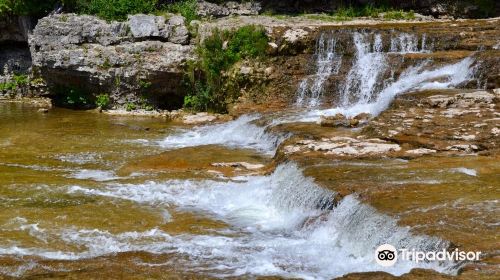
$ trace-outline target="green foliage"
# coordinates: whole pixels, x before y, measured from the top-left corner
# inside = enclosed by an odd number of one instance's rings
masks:
[[[20,74],[22,75],[14,75],[13,78],[14,82],[18,85],[20,86],[24,86],[28,84],[29,83],[29,79],[27,75],[26,75]]]
[[[394,11],[389,11],[385,12],[384,17],[384,19],[397,20],[401,20],[406,19],[406,20],[415,18],[415,15],[413,11],[406,12],[402,10],[392,10]]]
[[[335,11],[334,13],[330,14],[322,14],[304,15],[308,18],[321,20],[328,21],[346,21],[351,20],[358,17],[367,17],[378,18],[382,13],[385,20],[386,19],[414,19],[416,14],[411,10],[407,12],[402,10],[396,10],[390,7],[386,6],[376,6],[372,4],[362,6],[342,6]]]
[[[187,23],[189,24],[191,21],[199,18],[197,14],[197,0],[184,0],[176,2],[175,2],[168,5],[164,4],[162,7],[162,10],[173,13],[178,14],[180,14],[185,17]]]
[[[126,111],[132,111],[136,109],[136,105],[134,103],[128,102],[126,105]]]
[[[24,86],[28,85],[29,81],[29,77],[26,75],[22,75],[24,74],[18,75],[14,74],[11,80],[3,83],[0,83],[0,91],[15,90],[22,86]]]
[[[199,81],[195,81],[193,91],[190,95],[186,95],[184,98],[184,107],[192,109],[198,111],[207,111],[209,108],[209,106],[213,106],[215,100],[214,99],[210,86],[206,85]]]
[[[145,89],[147,89],[151,87],[152,85],[152,83],[148,81],[140,80],[139,79],[139,84],[140,88]]]
[[[147,95],[142,95],[139,100],[138,104],[137,104],[140,109],[143,109],[147,111],[151,111],[155,108],[149,103]]]
[[[77,3],[77,10],[81,13],[96,15],[100,17],[109,21],[114,20],[122,21],[126,19],[128,14],[132,14],[145,13],[145,14],[154,12],[156,9],[158,0],[78,0]]]
[[[237,59],[249,57],[253,57],[253,58],[265,55],[269,40],[263,28],[259,28],[251,25],[252,26],[246,26],[239,28],[234,34],[227,36],[231,38],[229,39],[227,47],[228,51],[234,54],[237,58]]]
[[[39,16],[44,15],[49,13],[59,1],[55,0],[47,0],[43,1],[35,0],[0,0],[0,15],[4,14],[25,15],[34,15]]]
[[[105,59],[102,65],[101,64],[101,68],[106,69],[108,69],[112,67],[111,63],[110,62],[109,58],[105,58]]]
[[[108,94],[103,94],[105,93],[96,96],[96,100],[95,102],[96,106],[102,109],[106,109],[109,107],[110,103],[110,98]]]
[[[4,91],[13,90],[17,89],[17,84],[13,81],[7,81],[9,82],[0,83],[0,91]]]
[[[85,108],[89,108],[93,107],[94,103],[90,101],[88,93],[83,90],[83,89],[75,87],[61,86],[56,87],[51,89],[56,95],[54,100],[58,106],[79,109]]]
[[[200,58],[199,62],[191,65],[187,72],[187,78],[188,94],[185,98],[184,103],[184,107],[196,110],[210,110],[222,112],[226,111],[228,98],[234,98],[237,92],[231,92],[224,87],[227,81],[226,73],[234,64],[242,59],[263,57],[265,56],[268,43],[268,38],[263,28],[251,25],[242,27],[233,32],[216,30],[197,47],[197,52]]]

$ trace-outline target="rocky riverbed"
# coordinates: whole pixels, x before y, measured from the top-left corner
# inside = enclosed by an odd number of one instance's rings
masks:
[[[27,18],[0,22],[11,30],[7,36],[0,32],[0,44],[8,46],[0,56],[6,70],[0,81],[0,279],[23,278],[90,278],[124,279],[177,277],[184,278],[425,279],[497,279],[499,275],[498,219],[500,191],[500,19],[460,20],[419,16],[412,20],[359,19],[343,22],[331,21],[330,17],[258,15],[261,7],[253,3],[215,5],[201,1],[203,16],[213,17],[209,20],[187,22],[181,15],[130,15],[124,22],[106,21],[93,16],[62,13],[41,18],[34,27]],[[228,115],[182,109],[186,69],[199,58],[199,44],[217,30],[230,30],[249,25],[262,25],[268,40],[265,57],[241,59],[220,75],[237,88],[238,96],[228,104]],[[374,249],[384,243],[421,250],[447,250],[482,251],[480,260],[467,262],[415,262],[400,260],[393,267],[381,267],[374,259]],[[85,102],[82,110],[60,109],[60,99],[82,91],[94,102],[104,95],[110,98],[105,109]]]

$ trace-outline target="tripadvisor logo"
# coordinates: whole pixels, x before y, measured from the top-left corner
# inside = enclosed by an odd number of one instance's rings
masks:
[[[378,264],[385,267],[393,266],[397,261],[399,259],[405,261],[411,261],[417,263],[421,262],[440,261],[478,261],[480,257],[481,252],[477,251],[460,251],[457,249],[450,251],[443,249],[439,251],[418,251],[414,249],[401,249],[397,250],[393,245],[387,244],[383,244],[376,249],[375,254],[375,259]]]

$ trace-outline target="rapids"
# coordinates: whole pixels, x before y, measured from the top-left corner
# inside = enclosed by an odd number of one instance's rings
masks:
[[[355,55],[352,61],[344,60],[334,35],[327,33],[321,34],[316,45],[314,74],[305,78],[298,86],[297,111],[271,120],[259,115],[245,115],[227,123],[186,128],[171,126],[155,120],[129,120],[116,117],[105,117],[57,109],[47,115],[38,115],[32,120],[33,110],[16,104],[0,104],[0,128],[2,132],[0,159],[0,258],[10,264],[0,268],[0,274],[15,276],[96,268],[93,261],[104,259],[122,268],[131,266],[146,275],[158,269],[166,271],[184,271],[201,277],[245,277],[274,276],[311,279],[328,279],[354,272],[385,271],[399,276],[417,267],[426,268],[449,274],[456,274],[461,265],[454,263],[417,263],[401,261],[392,267],[381,267],[375,262],[374,251],[380,244],[389,243],[396,246],[426,250],[448,249],[450,242],[433,236],[413,234],[411,227],[398,226],[398,218],[383,214],[363,202],[354,194],[342,196],[319,185],[293,162],[280,163],[270,174],[243,174],[229,177],[212,175],[188,166],[189,172],[149,171],[125,172],[119,167],[167,151],[172,151],[194,157],[208,147],[219,146],[236,155],[243,149],[270,161],[279,145],[288,136],[270,132],[273,126],[280,123],[317,121],[321,115],[343,114],[349,117],[365,112],[376,115],[385,110],[396,96],[412,90],[450,88],[472,79],[474,59],[467,58],[452,64],[433,66],[429,60],[409,66],[398,75],[386,76],[391,55],[432,52],[432,43],[408,33],[392,34],[389,50],[384,50],[380,34],[354,32]],[[343,84],[338,92],[329,92],[325,86],[330,76],[339,74],[341,63],[352,63]],[[464,168],[451,170],[475,178],[476,171]],[[148,133],[123,126],[123,121],[127,125],[151,128]],[[213,156],[212,162],[228,162],[232,159]],[[334,96],[337,102],[329,103],[324,97]],[[187,154],[187,148],[195,149],[193,153]],[[430,177],[431,182],[441,182]]]

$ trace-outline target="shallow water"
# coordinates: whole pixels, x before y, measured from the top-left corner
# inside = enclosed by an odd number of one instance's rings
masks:
[[[267,175],[260,171],[218,167],[214,163],[238,161],[266,165],[270,163],[273,149],[282,138],[268,132],[253,121],[255,117],[249,116],[226,124],[190,129],[174,126],[161,119],[116,117],[87,112],[55,109],[43,115],[31,107],[13,103],[0,103],[1,146],[0,159],[0,275],[15,276],[53,277],[158,278],[164,275],[205,278],[275,276],[311,279],[326,279],[354,272],[385,270],[398,276],[417,266],[411,262],[401,262],[390,268],[379,267],[374,260],[373,251],[382,242],[424,249],[448,248],[449,242],[438,238],[412,234],[409,228],[399,227],[396,220],[362,203],[353,195],[336,202],[337,193],[319,186],[293,163],[283,164]],[[450,264],[423,264],[419,266],[453,274],[457,270]],[[254,138],[237,138],[236,131],[259,131]],[[200,139],[211,139],[207,145],[198,146]],[[195,133],[194,143],[188,140]],[[218,135],[232,136],[214,138]]]

